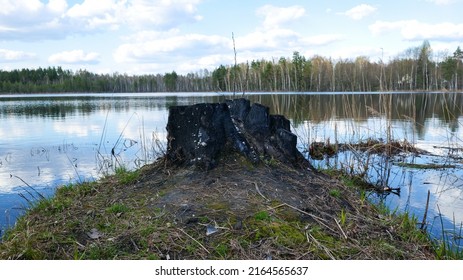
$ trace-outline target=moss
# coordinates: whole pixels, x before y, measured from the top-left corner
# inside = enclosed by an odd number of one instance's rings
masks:
[[[106,209],[106,211],[114,214],[118,214],[125,213],[129,211],[129,207],[126,206],[126,205],[118,203],[115,203]]]
[[[337,189],[333,189],[329,191],[330,196],[337,198],[340,198],[341,196],[341,191]]]
[[[192,254],[198,250],[199,250],[199,245],[197,243],[191,242],[192,243],[188,243],[185,247],[185,250],[190,254]]]
[[[202,217],[198,217],[198,221],[201,223],[206,224],[210,222],[210,219],[209,218],[205,216],[200,216]]]
[[[155,225],[149,224],[147,225],[146,226],[146,227],[141,228],[140,233],[143,237],[146,237],[154,233],[155,231],[156,233],[157,227]]]
[[[223,201],[214,201],[207,204],[207,208],[218,211],[225,210],[229,208],[229,206],[227,202]]]
[[[258,221],[270,221],[271,219],[269,213],[266,211],[259,211],[261,212],[257,212],[254,216],[255,220]]]
[[[230,249],[228,245],[223,243],[219,244],[215,247],[215,253],[220,257],[218,258],[225,259],[229,255],[230,251]]]
[[[273,239],[276,243],[285,246],[296,246],[305,242],[306,238],[300,226],[297,222],[285,220],[279,218],[275,218],[271,216],[267,211],[259,211],[253,216],[253,220],[248,222],[252,231],[254,236],[253,240],[256,241],[267,238]]]

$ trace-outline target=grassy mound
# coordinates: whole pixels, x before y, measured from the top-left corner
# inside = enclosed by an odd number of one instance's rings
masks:
[[[0,259],[434,259],[433,246],[425,234],[416,229],[416,221],[405,215],[398,217],[379,207],[371,205],[355,186],[351,186],[329,176],[309,170],[286,165],[270,159],[255,166],[239,155],[228,155],[214,170],[202,171],[192,167],[169,166],[165,160],[160,160],[137,171],[118,170],[115,175],[93,182],[59,188],[53,198],[40,201],[19,220],[14,228],[7,232],[0,246]]]

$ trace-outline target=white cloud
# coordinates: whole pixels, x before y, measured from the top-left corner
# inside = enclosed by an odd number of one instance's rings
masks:
[[[349,17],[354,20],[360,20],[365,17],[368,16],[377,10],[377,8],[367,4],[361,4],[357,6],[351,9],[350,9],[343,13],[339,13]]]
[[[396,21],[392,22],[382,21],[378,21],[368,27],[374,35],[382,35],[398,29],[404,39],[413,41],[417,40],[418,41],[428,39],[447,41],[458,40],[463,39],[463,24],[455,24],[446,22],[442,23],[434,24],[423,23],[416,20],[406,20],[402,21]]]
[[[174,34],[170,36],[163,35],[157,36],[163,33],[144,33],[138,37],[141,38],[149,35],[152,40],[126,43],[118,47],[114,53],[114,59],[119,63],[128,62],[148,63],[151,62],[161,62],[165,60],[171,60],[176,57],[183,56],[187,56],[191,58],[195,58],[213,53],[217,53],[229,48],[230,48],[230,39],[219,36],[211,36],[199,34],[192,34],[182,35]]]
[[[99,63],[100,54],[99,56],[99,54],[95,52],[91,52],[87,53],[82,50],[74,50],[70,51],[66,51],[54,54],[50,56],[48,60],[50,63],[59,64],[95,64]]]
[[[123,24],[128,24],[129,27],[139,29],[154,27],[161,28],[170,28],[185,22],[193,22],[201,19],[201,16],[197,14],[196,6],[202,1],[198,0],[159,0],[155,1],[137,0],[86,0],[81,4],[76,4],[67,11],[66,16],[77,21],[84,21],[87,27],[92,29],[102,26],[108,26],[111,28],[116,28]]]
[[[380,58],[383,56],[388,57],[389,55],[390,54],[385,52],[383,55],[381,48],[377,47],[354,46],[353,46],[351,47],[338,49],[332,53],[333,58],[350,59],[354,59],[358,57],[366,57],[376,59],[376,58]]]
[[[4,49],[0,49],[0,62],[14,62],[28,60],[34,59],[36,58],[36,54],[27,52],[10,50]]]
[[[76,34],[118,29],[123,25],[133,30],[146,29],[159,29],[172,28],[181,24],[194,22],[202,19],[195,8],[202,0],[157,0],[153,1],[139,0],[88,0],[69,6],[67,0],[0,0],[0,36],[5,40],[11,39],[27,41],[47,39],[61,39]]]
[[[313,36],[306,38],[302,39],[302,42],[306,43],[307,45],[314,46],[321,46],[328,45],[335,42],[343,40],[346,36],[338,34],[323,34],[321,35]]]
[[[141,64],[128,71],[132,73],[153,72],[163,73],[174,70],[171,65],[176,65],[175,71],[182,73],[194,72],[200,69],[212,69],[221,64],[233,64],[233,47],[231,38],[222,36],[215,36],[199,34],[192,34],[182,35],[179,30],[173,29],[165,32],[153,31],[141,31],[124,38],[127,42],[119,46],[113,54],[114,60],[119,63]],[[289,29],[275,27],[270,29],[264,28],[258,28],[254,31],[243,36],[235,36],[238,62],[244,62],[253,60],[257,58],[268,58],[285,56],[295,51],[302,52],[312,47],[323,46],[342,40],[346,37],[338,34],[330,34],[308,37],[304,37],[299,33]]]
[[[50,11],[55,14],[61,14],[65,12],[67,10],[68,6],[67,1],[65,0],[49,0],[47,5],[47,9]]]
[[[263,26],[267,28],[273,28],[278,27],[283,24],[296,20],[304,16],[306,11],[304,7],[298,5],[287,7],[278,7],[271,5],[266,5],[259,8],[256,13],[259,16],[265,17],[264,18]]]
[[[48,7],[39,0],[0,0],[0,7],[2,7],[0,10],[0,26],[7,28],[21,28],[25,26],[32,25],[39,23],[42,21],[49,21],[53,17],[52,12]]]
[[[8,15],[13,12],[17,11],[21,11],[25,13],[31,13],[36,12],[40,10],[44,7],[44,4],[39,0],[0,0],[0,6],[3,8],[0,10],[0,14],[4,15]]]
[[[117,28],[121,23],[123,17],[119,17],[125,8],[125,4],[124,1],[112,0],[85,0],[83,3],[74,5],[65,13],[64,18],[71,24],[75,26],[80,26],[86,29],[93,30],[107,27],[111,29]]]
[[[102,15],[109,13],[114,14],[117,9],[118,2],[111,0],[86,0],[80,4],[76,4],[67,11],[66,15],[72,18],[79,18],[98,17]]]
[[[180,24],[181,23],[197,21],[203,19],[197,12],[196,6],[202,1],[200,0],[161,0],[156,1],[136,0],[132,0],[127,6],[125,10],[121,15],[128,24],[136,28],[147,28],[147,26],[153,26],[167,28],[171,28]]]
[[[253,32],[241,37],[236,37],[236,45],[239,50],[260,51],[264,51],[278,49],[282,49],[286,48],[290,44],[296,44],[301,38],[299,34],[293,31],[288,29],[275,28],[268,30],[260,30]]]
[[[261,54],[261,55],[276,56],[280,54],[288,55],[295,51],[305,51],[309,48],[315,47],[324,46],[343,40],[345,36],[338,34],[322,34],[308,37],[304,37],[299,33],[288,29],[276,28],[278,29],[262,30],[258,30],[241,37],[236,38],[236,45],[239,52],[244,52],[249,51],[254,53],[254,60],[257,52]]]
[[[426,2],[435,3],[433,4],[440,5],[447,5],[451,4],[455,2],[455,0],[426,0]]]
[[[221,64],[231,64],[233,60],[233,48],[231,38],[220,36],[213,36],[198,34],[181,35],[178,30],[172,30],[168,32],[143,31],[125,38],[128,42],[119,46],[113,55],[115,60],[119,63],[140,63],[135,67],[128,71],[132,73],[154,72],[161,73],[174,70],[181,73],[195,72],[199,69],[212,69]],[[298,33],[288,29],[276,28],[255,31],[244,36],[235,36],[236,47],[238,55],[238,62],[244,62],[263,57],[269,58],[288,55],[296,50],[302,51],[305,46],[327,44],[340,39],[339,35],[322,35],[310,38],[304,38]],[[175,69],[170,65],[176,65]]]
[[[376,21],[375,23],[369,26],[369,28],[370,32],[374,35],[382,35],[390,32],[397,29],[400,29],[404,23],[408,22],[406,21],[396,21],[392,22],[382,21]]]

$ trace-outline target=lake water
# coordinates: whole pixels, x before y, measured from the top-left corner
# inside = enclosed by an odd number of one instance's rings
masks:
[[[428,155],[413,155],[403,154],[392,157],[348,152],[320,160],[310,159],[313,165],[321,168],[330,167],[343,168],[352,173],[359,173],[367,169],[367,179],[373,183],[400,189],[400,194],[370,195],[371,200],[382,200],[391,210],[408,211],[421,219],[424,213],[428,189],[431,193],[428,214],[428,229],[438,237],[442,232],[441,220],[455,242],[462,242],[458,238],[463,216],[463,180],[462,176],[463,118],[463,95],[455,93],[401,93],[391,94],[365,93],[281,94],[266,93],[262,94],[246,94],[247,98],[270,107],[271,113],[284,115],[291,120],[293,132],[298,136],[298,146],[305,154],[309,144],[315,141],[335,143],[355,143],[369,139],[408,141],[416,147],[428,151]],[[0,230],[11,226],[28,205],[42,196],[51,196],[57,186],[96,179],[113,171],[116,166],[122,165],[130,169],[137,168],[154,160],[164,148],[166,141],[166,127],[169,106],[192,104],[202,102],[220,102],[234,97],[228,94],[195,93],[175,94],[68,94],[0,95]],[[451,164],[454,168],[424,169],[401,167],[399,162],[423,164]]]

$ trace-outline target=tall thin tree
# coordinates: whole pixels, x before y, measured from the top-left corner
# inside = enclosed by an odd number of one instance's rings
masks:
[[[234,61],[233,78],[233,96],[235,96],[236,90],[236,79],[237,61],[237,54],[235,44],[234,33],[232,32],[233,49],[234,51]]]

